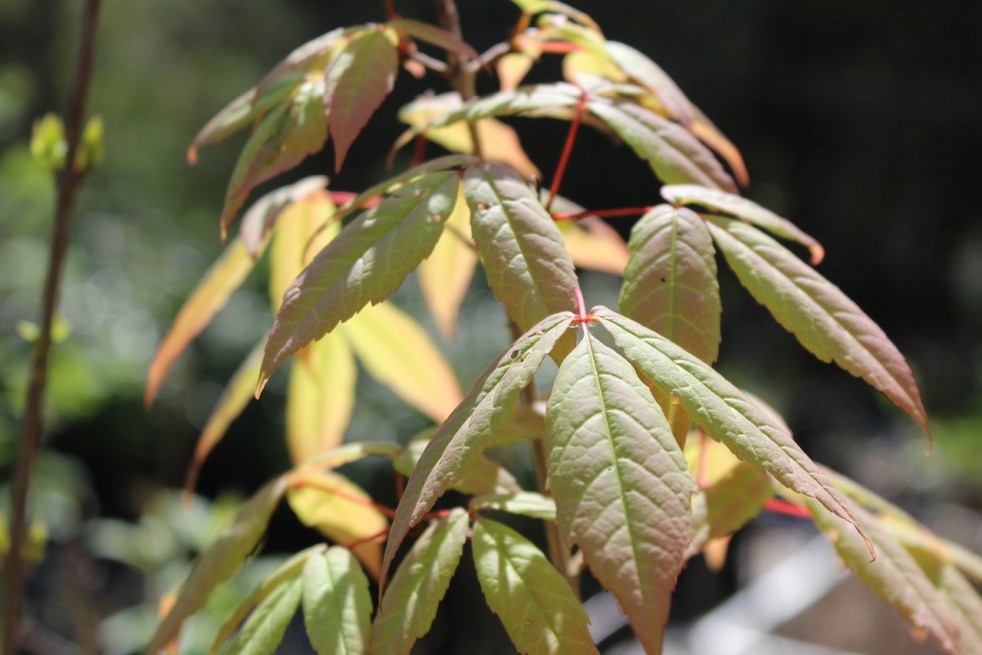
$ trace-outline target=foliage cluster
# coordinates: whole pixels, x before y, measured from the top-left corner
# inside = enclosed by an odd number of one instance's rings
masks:
[[[391,15],[389,22],[337,29],[302,45],[201,129],[187,156],[245,127],[252,130],[231,176],[219,224],[225,238],[253,189],[333,142],[336,169],[400,73],[444,76],[453,91],[419,98],[399,112],[408,129],[396,145],[417,144],[411,168],[358,194],[331,189],[325,176],[305,178],[265,195],[242,214],[238,232],[185,305],[154,359],[146,396],[150,402],[181,350],[205,327],[267,250],[273,326],[236,372],[201,436],[187,484],[228,427],[276,369],[290,361],[286,438],[295,467],[267,483],[226,526],[172,597],[147,650],[155,653],[171,644],[217,586],[234,575],[261,540],[271,515],[284,497],[302,522],[320,530],[330,542],[297,553],[247,594],[214,643],[222,652],[272,652],[300,606],[309,638],[319,653],[407,653],[428,628],[469,541],[483,594],[521,653],[597,653],[577,591],[584,567],[615,596],[647,653],[660,653],[674,583],[684,564],[770,506],[812,517],[854,572],[912,625],[952,654],[982,649],[982,603],[970,580],[982,581],[979,558],[935,536],[895,506],[810,460],[772,409],[738,389],[713,369],[721,339],[717,251],[752,295],[815,356],[867,381],[928,432],[928,421],[910,368],[883,331],[843,293],[774,237],[806,249],[814,266],[823,259],[822,245],[787,220],[737,194],[750,181],[739,151],[653,62],[631,46],[607,39],[588,15],[552,0],[514,0],[521,13],[510,39],[480,55],[460,37],[453,2],[442,2],[441,27]],[[441,331],[452,336],[460,304],[478,263],[513,327],[514,339],[463,396],[438,349],[415,321],[387,300],[413,270]],[[631,148],[661,182],[661,205],[587,210],[559,195],[563,172],[582,124]],[[355,398],[356,357],[370,373],[439,425],[402,446],[389,443],[342,443]],[[500,119],[511,115],[569,121],[569,136],[549,189],[538,188],[539,171],[524,153],[517,132]],[[387,458],[407,483],[394,511],[382,506],[335,469],[365,456]],[[623,274],[618,310],[585,305],[575,267]],[[532,447],[541,486],[528,491],[485,450],[527,441]],[[542,519],[549,537],[549,555],[500,520],[507,513]],[[522,86],[524,75],[541,57],[561,55],[565,81]],[[535,374],[550,356],[560,367],[544,404],[538,401]],[[602,221],[602,216],[641,215],[626,243]],[[494,71],[502,90],[475,98],[475,78]],[[451,488],[471,497],[466,507],[433,508]],[[454,153],[425,160],[428,141]],[[427,54],[420,46],[446,50],[446,63]],[[378,580],[378,604],[370,596],[370,577]],[[408,551],[401,546],[421,529]]]

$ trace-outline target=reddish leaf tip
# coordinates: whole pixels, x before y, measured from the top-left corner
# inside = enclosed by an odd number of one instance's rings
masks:
[[[809,245],[810,259],[811,266],[816,266],[822,262],[825,256],[825,250],[823,246],[817,242]]]
[[[196,166],[198,162],[197,147],[193,145],[188,148],[186,157],[188,164],[192,166]]]

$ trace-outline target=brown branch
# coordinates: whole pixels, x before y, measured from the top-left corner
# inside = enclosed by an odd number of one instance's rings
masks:
[[[64,167],[58,172],[56,180],[58,194],[50,249],[48,269],[44,288],[41,327],[35,346],[21,439],[14,471],[10,547],[5,563],[5,595],[3,653],[18,653],[24,585],[27,573],[24,549],[27,537],[27,500],[30,483],[44,431],[43,411],[51,342],[51,330],[57,306],[63,266],[69,240],[71,223],[78,193],[87,171],[77,169],[76,163],[83,127],[85,109],[91,77],[95,35],[101,0],[87,0],[82,18],[78,60],[75,79],[70,98],[66,124],[67,152]]]
[[[466,102],[476,96],[475,83],[476,72],[471,71],[465,61],[455,53],[449,51],[447,65],[447,77],[453,87],[461,97],[462,101]],[[441,26],[459,40],[463,40],[458,11],[455,0],[436,0],[436,10]],[[483,159],[483,151],[476,124],[467,120],[468,128],[472,142],[472,154],[479,159]]]

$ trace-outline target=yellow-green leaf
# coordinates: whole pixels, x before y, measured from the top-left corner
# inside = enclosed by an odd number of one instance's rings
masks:
[[[227,189],[225,203],[220,220],[221,233],[224,239],[228,229],[251,190],[257,185],[297,165],[306,157],[321,150],[327,138],[327,122],[324,112],[323,90],[325,85],[321,79],[302,83],[288,102],[279,105],[266,114],[259,122],[254,132],[244,147],[235,166]]]
[[[385,551],[380,581],[383,587],[387,570],[399,546],[411,527],[418,523],[441,495],[454,484],[462,480],[513,413],[522,390],[533,381],[534,374],[568,328],[573,316],[571,312],[564,312],[546,318],[499,355],[488,367],[461,403],[440,427],[421,456],[409,479],[404,493],[396,510]]]
[[[517,173],[499,164],[485,163],[467,170],[464,177],[464,194],[471,209],[471,226],[490,287],[509,315],[522,331],[526,331],[550,314],[575,308],[575,292],[577,281],[573,265],[558,229],[532,188]],[[572,334],[560,344],[560,357],[572,348],[573,339]]]
[[[365,491],[342,475],[336,473],[324,472],[294,477],[287,493],[287,500],[300,521],[306,525],[315,528],[331,540],[346,547],[358,543],[350,549],[373,575],[378,575],[381,558],[380,541],[368,541],[383,534],[389,525],[386,517],[374,507],[372,499]]]
[[[510,528],[491,520],[479,518],[476,523],[472,542],[476,569],[483,593],[491,610],[499,617],[518,651],[526,655],[570,655],[599,654],[588,630],[589,619],[582,605],[573,594],[567,582],[535,545]]]
[[[862,528],[848,511],[846,499],[832,484],[825,473],[802,451],[786,428],[707,364],[651,330],[606,308],[596,307],[591,312],[611,335],[615,343],[650,382],[665,393],[678,397],[696,422],[714,439],[723,443],[739,458],[770,474],[784,486],[803,495],[814,498],[836,515],[853,525],[862,535]],[[872,544],[868,552],[873,555]]]
[[[663,198],[675,205],[695,205],[706,209],[713,213],[723,214],[761,227],[782,238],[799,243],[807,247],[811,255],[811,263],[816,266],[824,257],[824,249],[819,242],[790,222],[767,209],[741,196],[716,189],[695,185],[665,185],[660,192]]]
[[[472,241],[470,223],[470,211],[461,194],[446,224],[447,228],[440,237],[430,256],[420,264],[417,275],[422,294],[442,334],[449,339],[455,337],[457,315],[472,278],[478,260],[478,256]]]
[[[303,573],[303,606],[305,627],[309,638],[318,655],[366,655],[369,651],[370,628],[372,607],[368,580],[349,551],[340,547],[332,547],[325,553],[307,560]]]
[[[450,511],[447,515],[432,522],[423,533],[403,560],[385,591],[371,631],[372,655],[408,655],[416,640],[428,632],[436,614],[437,607],[448,589],[452,577],[459,563],[467,536],[469,519],[466,511],[459,508]]]
[[[698,490],[683,455],[661,410],[629,362],[588,333],[560,367],[546,413],[549,467],[548,483],[556,500],[558,524],[567,545],[578,544],[595,577],[615,596],[648,653],[660,653],[671,597],[691,534],[691,496]]]
[[[339,170],[351,144],[372,115],[392,89],[398,69],[398,55],[391,36],[382,27],[370,26],[351,36],[344,48],[334,56],[326,71],[324,91],[324,100],[335,148],[335,169]]]
[[[228,245],[223,253],[210,268],[184,304],[158,348],[150,365],[144,401],[147,406],[152,403],[163,381],[174,362],[190,342],[206,327],[253,268],[256,263],[240,240],[235,239]]]
[[[521,490],[521,486],[510,472],[500,464],[481,455],[462,479],[452,484],[450,488],[461,493],[472,495],[479,495],[509,493],[516,493]],[[430,428],[412,440],[393,462],[394,468],[404,475],[410,476],[432,437],[436,432],[436,428]]]
[[[283,297],[286,291],[317,251],[337,235],[341,227],[337,222],[327,223],[335,210],[333,202],[324,194],[302,199],[285,208],[277,218],[275,235],[270,248],[269,294],[273,312],[277,312],[281,306]]]
[[[429,173],[409,183],[374,207],[365,211],[349,224],[318,254],[287,291],[269,336],[258,388],[260,392],[271,373],[291,355],[311,341],[331,331],[337,324],[350,318],[369,303],[377,304],[394,292],[409,273],[431,252],[443,229],[443,223],[450,215],[458,195],[459,179],[454,172]]]
[[[341,444],[353,410],[357,372],[353,354],[346,340],[339,334],[330,334],[306,347],[305,355],[294,360],[290,375],[286,411],[286,427],[287,443],[292,461],[299,464],[321,453],[328,452]]]
[[[722,310],[712,238],[702,219],[690,210],[660,204],[648,212],[633,227],[629,243],[631,254],[619,300],[620,310],[623,314],[652,329],[707,363],[715,362],[721,340],[720,321]]]
[[[287,581],[272,590],[253,611],[239,632],[225,646],[221,651],[222,655],[268,655],[274,652],[282,640],[288,625],[296,612],[301,600],[302,586],[299,577]]]
[[[700,493],[693,504],[693,536],[687,552],[687,558],[701,551],[710,540],[721,538],[733,533],[759,514],[767,501],[775,495],[770,477],[756,468],[745,462],[739,462],[735,467]]]
[[[438,422],[446,418],[458,404],[462,395],[454,373],[430,338],[414,319],[387,301],[376,306],[364,309],[349,320],[343,327],[343,335],[369,373],[376,379],[390,387],[398,396],[427,416]]]
[[[268,193],[255,202],[243,215],[239,230],[239,238],[254,259],[258,259],[263,248],[277,224],[280,216],[295,204],[314,197],[326,188],[328,180],[325,176],[311,176]],[[322,201],[328,201],[325,197]]]
[[[886,396],[898,407],[910,415],[926,434],[930,434],[927,416],[913,375],[903,356],[878,325],[838,288],[773,239],[752,226],[736,221],[711,217],[710,229],[716,243],[740,281],[760,303],[767,307],[780,324],[795,335],[803,346],[824,362],[834,362],[848,372],[863,379]]]
[[[556,517],[556,507],[555,502],[552,498],[538,493],[525,491],[518,491],[511,493],[477,496],[471,500],[469,507],[472,512],[483,510],[491,510],[526,516],[543,520],[554,521]]]
[[[256,547],[265,531],[272,512],[278,504],[286,488],[286,478],[278,477],[265,485],[240,509],[232,520],[223,527],[212,544],[201,554],[178,592],[175,600],[152,636],[146,648],[146,653],[156,653],[165,647],[179,632],[185,620],[202,608],[213,590],[239,570]]]

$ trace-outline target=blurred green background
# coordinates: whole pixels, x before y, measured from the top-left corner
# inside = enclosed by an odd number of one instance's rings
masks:
[[[812,358],[725,274],[722,371],[779,408],[811,455],[909,506],[944,535],[982,550],[982,338],[982,210],[977,196],[982,142],[982,40],[955,0],[920,6],[872,0],[793,3],[774,0],[576,2],[599,22],[609,38],[627,42],[650,55],[742,150],[753,180],[747,195],[794,221],[826,246],[828,256],[818,269],[855,300],[893,339],[915,369],[936,434],[930,458],[913,424],[859,381]],[[185,149],[199,126],[297,45],[336,26],[384,19],[382,2],[104,0],[89,109],[105,122],[106,157],[81,194],[60,308],[71,332],[54,352],[49,399],[47,452],[41,461],[35,507],[52,541],[51,555],[32,582],[30,610],[38,620],[38,638],[52,648],[130,652],[152,622],[148,606],[132,611],[181,578],[187,557],[218,522],[207,504],[216,497],[219,511],[289,465],[282,435],[283,376],[247,411],[203,468],[197,514],[178,511],[171,491],[180,485],[197,435],[230,373],[270,325],[262,277],[256,275],[179,361],[152,410],[141,403],[147,363],[185,297],[221,249],[216,221],[242,137],[204,150],[196,169],[185,164]],[[54,198],[50,176],[27,150],[33,120],[48,111],[63,113],[74,62],[80,1],[5,0],[0,13],[0,484],[8,481],[28,374],[30,347],[16,332],[19,322],[37,322]],[[587,208],[652,204],[658,189],[646,166],[596,133],[584,132],[576,147],[563,192]],[[391,119],[397,107],[436,84],[402,76],[394,93],[355,143],[344,172],[332,177],[331,188],[357,191],[385,174],[381,161],[401,128]],[[445,346],[465,388],[508,338],[502,317],[478,279],[465,304],[461,337]],[[406,440],[427,422],[363,375],[350,438]],[[518,11],[504,0],[460,1],[464,35],[480,50],[506,37]],[[566,134],[564,123],[513,121],[548,180]],[[268,552],[286,552],[310,541],[312,535],[282,516],[268,539]],[[583,281],[588,303],[616,303],[616,279],[596,273]],[[411,278],[395,299],[432,327]],[[329,157],[318,155],[282,179],[329,172]],[[395,1],[405,16],[432,19],[432,2]],[[555,62],[533,75],[538,80],[559,74]],[[109,628],[102,620],[126,609]],[[693,601],[693,613],[713,598]]]

